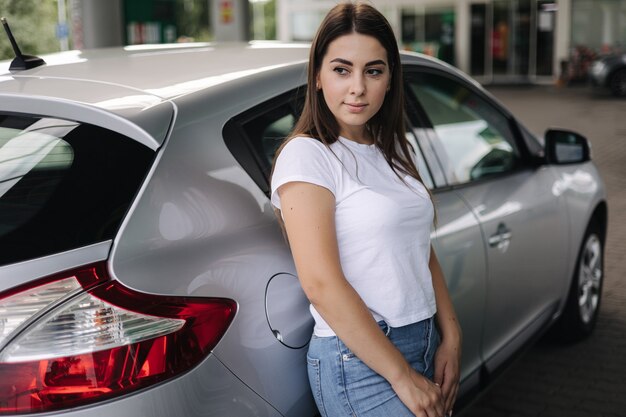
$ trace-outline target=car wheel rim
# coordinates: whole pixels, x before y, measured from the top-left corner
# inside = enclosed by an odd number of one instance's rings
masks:
[[[602,266],[601,243],[597,235],[591,235],[587,240],[581,258],[579,268],[579,306],[581,318],[584,323],[589,323],[594,316],[598,308],[603,272]]]
[[[614,91],[619,95],[626,95],[626,73],[620,73],[614,77],[613,86]]]

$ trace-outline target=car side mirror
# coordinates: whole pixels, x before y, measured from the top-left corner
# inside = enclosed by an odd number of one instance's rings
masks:
[[[577,133],[560,129],[548,129],[545,134],[545,159],[548,164],[568,164],[585,162],[590,160],[590,146],[588,140],[583,136]]]

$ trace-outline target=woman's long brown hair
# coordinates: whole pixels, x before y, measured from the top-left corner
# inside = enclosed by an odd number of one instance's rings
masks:
[[[380,110],[368,121],[367,126],[387,162],[402,180],[401,172],[423,182],[411,157],[412,146],[406,138],[405,121],[404,91],[399,51],[392,28],[384,16],[371,5],[360,3],[342,3],[332,8],[322,22],[313,40],[310,52],[307,73],[307,90],[303,109],[301,115],[289,137],[282,143],[275,155],[275,161],[284,146],[292,139],[299,136],[306,136],[320,141],[328,146],[339,139],[339,125],[325,102],[322,91],[316,88],[316,82],[324,57],[331,42],[342,36],[356,33],[373,37],[385,48],[391,73],[391,84]]]

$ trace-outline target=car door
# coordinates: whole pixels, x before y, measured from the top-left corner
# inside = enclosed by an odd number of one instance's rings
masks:
[[[495,103],[479,90],[457,77],[442,72],[425,71],[411,75],[409,82],[411,92],[420,104],[430,123],[430,141],[441,163],[448,183],[454,191],[468,206],[479,221],[487,259],[486,301],[481,352],[489,370],[495,368],[552,316],[557,307],[559,285],[566,253],[567,217],[552,189],[554,175],[548,168],[533,166],[514,120]],[[461,318],[466,311],[458,311]]]
[[[407,136],[409,140],[418,151],[418,169],[426,185],[432,191],[437,219],[431,234],[433,247],[442,267],[446,280],[463,332],[463,351],[461,369],[461,394],[478,383],[479,372],[482,362],[480,348],[485,313],[486,289],[486,257],[480,227],[477,219],[463,199],[447,186],[444,176],[429,138],[429,132],[425,121],[426,117],[415,101],[410,99],[410,90],[407,111],[411,126]],[[411,68],[407,67],[405,71],[410,81]]]

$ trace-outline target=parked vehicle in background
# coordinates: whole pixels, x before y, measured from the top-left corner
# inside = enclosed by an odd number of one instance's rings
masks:
[[[602,89],[608,90],[615,96],[622,97],[626,96],[626,52],[621,54],[613,54],[600,57],[593,62],[590,73],[590,79],[593,86]]]
[[[593,62],[597,57],[597,53],[591,48],[582,45],[578,45],[570,50],[568,59],[561,61],[561,73],[559,79],[559,83],[562,85],[569,85],[582,82],[587,82],[589,77],[589,70]]]
[[[276,43],[160,45],[68,53],[45,57],[47,65],[10,73],[6,62],[0,78],[0,376],[0,414],[37,414],[72,416],[268,416],[305,417],[317,415],[306,375],[306,348],[313,327],[306,298],[301,290],[291,255],[268,199],[270,167],[275,151],[298,117],[303,99],[308,46]],[[438,221],[431,234],[463,329],[462,395],[477,391],[519,349],[551,325],[566,339],[580,339],[591,334],[600,307],[607,214],[605,187],[591,158],[587,138],[565,130],[549,130],[542,139],[533,135],[477,83],[450,66],[424,55],[402,54],[407,98],[407,136],[415,149],[420,173],[435,198]]]

